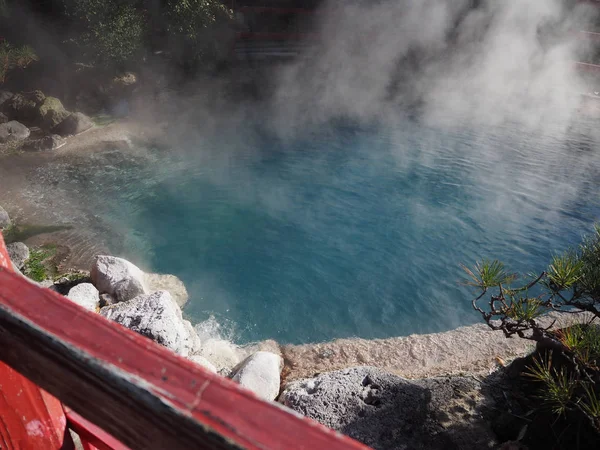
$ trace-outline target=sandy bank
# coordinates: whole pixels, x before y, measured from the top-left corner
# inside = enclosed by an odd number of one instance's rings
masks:
[[[359,366],[372,366],[409,379],[465,374],[476,375],[487,375],[505,363],[531,352],[535,346],[535,342],[515,337],[507,339],[501,331],[493,331],[483,323],[470,326],[464,326],[448,332],[371,340],[363,339],[339,339],[326,343],[282,346],[282,352],[285,361],[287,381],[312,377],[319,373]],[[558,314],[548,319],[548,323],[556,317],[558,325],[584,320],[587,316],[583,313],[578,315],[568,314]]]

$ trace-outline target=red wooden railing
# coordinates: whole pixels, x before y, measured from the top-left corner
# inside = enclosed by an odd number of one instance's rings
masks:
[[[363,445],[308,419],[291,412],[277,404],[265,402],[230,380],[209,372],[150,340],[79,306],[51,290],[42,288],[13,272],[0,232],[0,361],[0,449],[5,450],[55,450],[73,448],[68,429],[74,430],[80,437],[85,449],[233,449],[367,449]]]

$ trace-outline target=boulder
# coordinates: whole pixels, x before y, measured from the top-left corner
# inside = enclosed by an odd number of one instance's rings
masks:
[[[209,339],[203,342],[199,355],[204,357],[213,364],[221,375],[228,376],[236,365],[240,362],[240,358],[236,348],[232,343],[226,340],[216,339]]]
[[[8,115],[7,117],[4,113],[0,113],[0,124],[2,124],[8,122],[9,120]]]
[[[280,375],[283,368],[283,359],[278,355],[268,352],[260,351],[248,357],[234,369],[234,374],[232,379],[253,392],[262,399],[269,401],[275,400],[278,397],[280,388]]]
[[[119,301],[126,301],[134,298],[139,295],[144,294],[148,292],[141,280],[137,278],[133,277],[128,277],[119,281],[114,285],[114,289],[113,293],[115,298]]]
[[[72,301],[89,310],[95,312],[99,309],[99,293],[97,289],[90,283],[81,283],[71,288],[68,293],[66,297]]]
[[[184,319],[183,323],[187,331],[188,335],[186,344],[188,348],[188,354],[192,354],[197,353],[201,350],[201,341],[190,321]]]
[[[9,256],[11,260],[19,269],[23,269],[25,262],[30,258],[30,252],[28,246],[21,242],[16,242],[7,245],[6,248]]]
[[[7,228],[11,225],[11,221],[9,216],[7,212],[0,205],[0,230]]]
[[[15,94],[6,101],[2,103],[2,110],[9,118],[29,124],[36,124],[39,119],[39,113],[38,109],[45,99],[45,95],[40,91]]]
[[[27,127],[19,122],[13,120],[2,124],[0,124],[0,143],[12,142],[17,141],[21,141],[29,137],[30,131]]]
[[[46,97],[41,104],[38,109],[39,121],[39,125],[43,128],[47,130],[51,129],[62,122],[72,114],[65,109],[60,100],[54,97]]]
[[[104,294],[100,294],[99,299],[100,297],[100,308],[118,303],[116,299],[113,295],[106,293],[102,293]]]
[[[188,356],[188,349],[187,345],[188,333],[178,311],[178,307],[173,301],[169,293],[165,291],[159,291],[154,293],[141,295],[131,300],[102,308],[100,314],[142,335],[147,337],[181,355]]]
[[[77,112],[70,115],[52,129],[52,132],[63,136],[76,135],[81,133],[93,127],[93,122],[89,117],[82,113]]]
[[[0,90],[0,107],[8,100],[13,97],[14,94],[13,93],[8,91]]]
[[[323,374],[315,378],[296,381],[288,384],[278,400],[288,407],[327,426],[343,433],[376,449],[411,449],[434,450],[457,449],[472,450],[496,447],[495,437],[488,424],[481,418],[484,411],[481,393],[481,383],[471,378],[460,377],[422,380],[413,382],[373,367],[357,367]]]
[[[217,370],[215,366],[209,361],[205,358],[199,355],[193,355],[189,357],[191,361],[203,367],[209,371],[217,374]]]
[[[58,149],[66,144],[66,140],[59,135],[53,134],[44,137],[40,139],[33,140],[26,143],[24,147],[25,150],[34,151],[49,151]]]
[[[140,295],[148,292],[144,282],[144,273],[135,265],[124,259],[116,257],[103,255],[97,255],[90,272],[92,282],[101,293],[107,293],[113,295],[119,302],[130,300]]]
[[[189,295],[183,282],[177,277],[173,275],[148,273],[144,276],[145,284],[150,291],[165,290],[169,292],[180,308],[183,308],[189,299]]]

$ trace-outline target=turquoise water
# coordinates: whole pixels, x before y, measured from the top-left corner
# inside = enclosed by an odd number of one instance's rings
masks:
[[[185,312],[196,322],[213,316],[240,342],[271,338],[284,342],[311,342],[351,336],[377,338],[445,330],[480,320],[470,307],[470,291],[459,283],[462,273],[458,263],[470,264],[483,257],[499,258],[516,271],[542,270],[553,252],[575,244],[599,217],[600,155],[590,126],[559,132],[526,130],[519,126],[435,128],[407,119],[394,126],[363,128],[338,126],[315,130],[301,138],[280,138],[253,127],[241,131],[221,130],[209,138],[195,138],[171,150],[152,150],[149,163],[110,152],[96,155],[97,170],[69,183],[77,183],[81,193],[93,193],[99,215],[125,236],[119,251],[153,271],[176,274],[186,283],[192,299]]]

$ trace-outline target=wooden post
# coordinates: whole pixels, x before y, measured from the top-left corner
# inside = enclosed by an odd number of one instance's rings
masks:
[[[50,450],[67,449],[74,447],[66,426],[67,421],[60,401],[41,389],[36,385],[4,363],[0,362],[0,449],[9,450],[46,449]],[[0,232],[0,271],[5,273],[12,272],[12,264],[6,251],[2,235]],[[24,353],[20,357],[25,361],[28,355]]]

